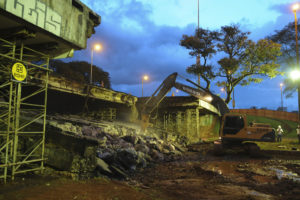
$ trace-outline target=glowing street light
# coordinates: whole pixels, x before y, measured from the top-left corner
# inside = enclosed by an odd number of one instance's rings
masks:
[[[93,52],[96,51],[100,51],[102,48],[103,47],[99,44],[94,44],[91,49],[91,61],[90,76],[90,84],[92,84],[92,74],[93,60]]]
[[[298,3],[297,3],[293,5],[292,8],[293,12],[297,12],[298,9],[299,11],[299,7],[300,8]]]
[[[142,79],[142,98],[143,96],[143,85],[144,79],[146,81],[150,78],[146,75],[144,75]]]
[[[295,80],[299,80],[300,78],[300,71],[298,70],[294,70],[290,72],[290,75],[291,79],[295,81]]]

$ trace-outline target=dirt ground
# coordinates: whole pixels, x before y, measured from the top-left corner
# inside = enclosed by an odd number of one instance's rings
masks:
[[[174,161],[158,163],[151,166],[136,173],[133,177],[124,181],[112,180],[105,178],[97,178],[89,180],[73,180],[55,173],[54,175],[29,175],[25,177],[18,177],[16,180],[5,185],[0,184],[0,199],[7,200],[84,200],[138,200],[142,199],[177,200],[219,199],[242,200],[289,199],[293,200],[300,199],[300,166],[300,156],[262,156],[255,158],[250,157],[242,153],[228,153],[227,155],[220,157],[213,156],[210,152],[192,149],[193,151],[186,152],[183,156]]]

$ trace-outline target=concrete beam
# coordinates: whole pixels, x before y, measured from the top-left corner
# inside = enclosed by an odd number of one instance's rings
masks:
[[[101,17],[94,12],[78,0],[4,0],[0,0],[0,34],[2,37],[7,36],[3,39],[8,39],[12,35],[4,33],[6,30],[17,29],[23,27],[25,27],[36,34],[34,39],[26,40],[25,44],[26,46],[51,43],[57,43],[58,47],[50,52],[45,52],[54,58],[59,57],[61,58],[71,56],[74,50],[85,49],[87,45],[87,40],[95,32],[94,28],[99,25],[101,21]],[[43,49],[34,49],[42,51],[43,53]]]
[[[73,81],[68,80],[62,77],[50,76],[48,80],[48,88],[51,90],[61,91],[62,92],[74,94],[82,96],[87,96],[89,93],[89,98],[93,98],[101,100],[108,101],[116,103],[125,104],[129,106],[133,106],[135,105],[137,101],[137,97],[125,93],[112,90],[102,87],[83,84]],[[43,78],[39,79],[43,81]]]

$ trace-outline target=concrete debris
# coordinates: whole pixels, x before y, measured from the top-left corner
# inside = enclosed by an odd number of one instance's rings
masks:
[[[127,176],[138,169],[147,167],[152,162],[160,162],[166,160],[170,160],[180,156],[186,150],[182,146],[175,141],[161,139],[162,137],[157,133],[153,133],[141,134],[139,127],[126,126],[126,124],[119,124],[116,122],[103,122],[100,124],[87,122],[83,120],[79,120],[67,118],[52,117],[48,121],[47,133],[46,156],[48,157],[47,164],[57,169],[70,172],[80,178],[87,178],[95,176],[107,176],[122,179],[127,178]]]
[[[104,174],[112,175],[112,173],[110,169],[109,170],[109,166],[106,162],[99,158],[96,158],[96,168],[97,166],[99,171],[100,169],[100,172],[104,172]]]

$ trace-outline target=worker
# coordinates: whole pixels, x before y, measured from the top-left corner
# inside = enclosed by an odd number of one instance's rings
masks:
[[[299,145],[300,143],[300,124],[298,124],[296,131],[297,133],[298,139]]]
[[[282,130],[281,125],[278,125],[278,127],[276,131],[277,133],[277,142],[281,142],[282,140],[283,128]]]

